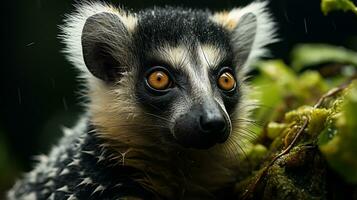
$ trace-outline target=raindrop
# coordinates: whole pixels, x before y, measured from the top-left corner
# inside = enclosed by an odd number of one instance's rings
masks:
[[[27,44],[26,47],[29,47],[35,44],[35,42],[31,42]]]
[[[284,16],[287,22],[290,23],[290,18],[289,20],[288,14],[286,10],[284,10]]]
[[[304,23],[305,33],[307,34],[308,33],[307,24],[307,20],[308,19],[304,18]]]
[[[65,110],[67,111],[68,109],[67,103],[65,97],[63,97],[62,100],[63,105]]]
[[[18,101],[21,106],[22,101],[21,92],[20,88],[19,87],[17,90],[18,97]]]

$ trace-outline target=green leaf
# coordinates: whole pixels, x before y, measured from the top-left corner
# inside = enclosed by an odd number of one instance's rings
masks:
[[[350,65],[357,66],[357,53],[353,51],[340,47],[324,44],[303,44],[297,46],[292,52],[292,56],[293,60],[292,62],[292,66],[294,70],[299,71],[309,66],[315,66],[320,64],[333,63],[349,64]]]
[[[322,0],[321,3],[321,9],[324,14],[325,15],[329,14],[332,11],[341,10],[346,12],[347,11],[351,11],[357,15],[357,8],[352,1],[348,0]]]

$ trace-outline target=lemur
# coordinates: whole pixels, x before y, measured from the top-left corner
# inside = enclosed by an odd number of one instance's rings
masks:
[[[34,170],[24,175],[6,195],[9,200],[61,199],[66,200],[117,199],[227,199],[239,174],[238,170],[241,154],[240,148],[247,139],[244,129],[248,124],[252,101],[246,98],[250,88],[246,82],[247,67],[258,57],[266,53],[265,46],[277,40],[275,25],[267,9],[267,2],[254,2],[245,7],[215,13],[205,10],[168,7],[156,7],[135,12],[122,9],[103,3],[88,2],[77,4],[75,12],[67,16],[61,28],[62,32],[61,37],[65,45],[65,52],[69,59],[80,72],[80,79],[86,85],[87,111],[73,129],[64,128],[64,136],[48,155],[37,156],[39,162]]]

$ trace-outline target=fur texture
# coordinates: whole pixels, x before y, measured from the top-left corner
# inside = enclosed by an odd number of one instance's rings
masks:
[[[40,164],[9,192],[8,199],[115,199],[133,196],[145,199],[220,199],[225,197],[218,195],[232,186],[239,175],[238,165],[244,145],[248,145],[250,136],[246,126],[250,123],[249,113],[255,103],[245,97],[250,87],[246,84],[245,76],[252,61],[266,53],[263,47],[272,42],[276,42],[274,24],[266,8],[266,3],[256,2],[244,8],[238,8],[228,12],[213,14],[207,11],[189,10],[178,8],[156,8],[134,13],[127,12],[102,3],[89,3],[78,5],[76,12],[67,16],[61,37],[66,45],[65,52],[68,58],[78,70],[87,87],[86,94],[89,100],[88,113],[79,124],[80,128],[66,131],[76,133],[65,135],[58,147],[54,148],[48,157],[40,157]],[[197,150],[184,148],[174,142],[168,134],[172,128],[173,121],[191,109],[193,103],[203,104],[210,95],[219,105],[228,119],[231,135],[225,143],[216,145],[208,150]],[[82,31],[88,18],[103,12],[115,15],[124,24],[128,34],[123,39],[122,35],[117,35],[111,40],[98,37],[109,47],[110,52],[125,70],[121,70],[120,79],[111,84],[97,78],[88,69],[83,58]],[[176,71],[183,71],[191,88],[188,96],[179,95],[172,102],[173,106],[163,105],[160,114],[151,111],[156,104],[148,104],[146,100],[141,99],[137,91],[140,87],[141,61],[148,57],[154,57],[174,66]],[[207,87],[212,84],[208,75],[210,71],[219,69],[219,64],[224,62],[228,58],[235,71],[239,93],[232,104],[223,99],[216,87]],[[147,53],[136,53],[141,49],[149,49]],[[123,44],[118,41],[133,41]],[[184,56],[191,53],[198,56]],[[252,18],[241,22],[249,17],[250,12]]]

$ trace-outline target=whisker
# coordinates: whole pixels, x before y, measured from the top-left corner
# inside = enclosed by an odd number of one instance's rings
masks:
[[[145,112],[143,113],[157,118],[165,121],[166,122],[171,123],[175,123],[165,118],[158,115],[151,113]]]
[[[263,127],[265,125],[263,124],[265,123],[254,120],[243,118],[238,118],[230,120],[234,123],[235,122],[239,122],[248,123],[246,124],[251,125],[259,127]]]
[[[258,138],[256,134],[254,133],[249,132],[246,130],[242,129],[238,131],[237,130],[238,135],[239,135],[246,139],[249,139],[250,143],[251,142],[257,139]]]
[[[126,127],[124,128],[132,127],[137,129],[138,128],[145,128],[149,127],[154,128],[161,128],[168,129],[168,127],[162,125],[158,125],[142,124],[117,124],[119,125],[115,125],[115,127]]]
[[[147,112],[138,111],[132,110],[134,111],[127,111],[124,113],[128,115],[133,114],[141,114],[154,117],[155,118],[162,120],[170,124],[174,123],[174,122],[170,120],[165,118],[166,117],[159,116],[159,115]]]
[[[240,144],[240,142],[238,142],[235,140],[233,141],[232,142],[234,147],[240,151],[241,152],[237,155],[240,156],[238,155],[243,154],[245,158],[246,156],[247,158],[247,155],[245,151]]]

